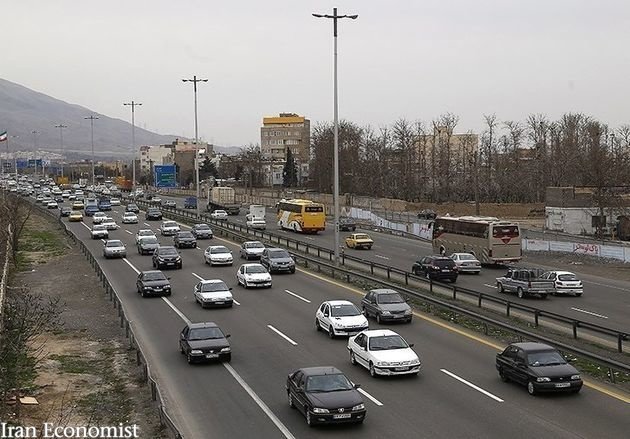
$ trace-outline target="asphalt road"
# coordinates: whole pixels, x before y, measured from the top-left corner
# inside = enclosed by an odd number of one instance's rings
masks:
[[[500,382],[494,367],[497,346],[473,336],[464,336],[441,322],[435,323],[418,315],[410,325],[392,327],[413,344],[424,364],[419,377],[387,379],[372,379],[366,370],[350,365],[345,339],[332,340],[314,329],[314,311],[323,300],[346,299],[359,303],[361,293],[299,269],[295,275],[274,275],[274,287],[268,290],[246,290],[237,286],[235,275],[239,260],[231,267],[209,267],[203,263],[202,249],[211,244],[225,244],[237,254],[237,245],[218,238],[199,242],[200,249],[182,249],[183,269],[169,271],[174,293],[170,298],[142,298],[135,292],[136,271],[151,269],[151,257],[138,255],[134,246],[134,233],[146,225],[125,225],[110,234],[126,243],[129,252],[126,260],[106,260],[102,258],[102,241],[90,239],[88,226],[92,222],[88,218],[85,223],[68,223],[68,227],[101,259],[102,267],[120,296],[166,399],[166,405],[187,438],[282,437],[311,438],[320,437],[403,438],[434,437],[438,438],[537,437],[569,438],[584,437],[626,438],[629,426],[628,402],[586,386],[579,395],[529,396],[524,388]],[[364,425],[329,428],[309,428],[300,414],[288,407],[284,387],[287,374],[297,367],[331,364],[341,369],[369,395],[365,397],[368,414]],[[233,361],[228,365],[215,364],[189,366],[177,350],[178,334],[186,320],[215,322],[232,335]],[[221,278],[234,288],[233,295],[240,305],[222,310],[203,310],[193,301],[192,288],[199,278]],[[111,215],[119,221],[121,208],[115,208]],[[173,239],[162,237],[159,241],[169,245]],[[152,222],[150,227],[156,231],[160,222]],[[371,328],[379,326],[370,320]]]

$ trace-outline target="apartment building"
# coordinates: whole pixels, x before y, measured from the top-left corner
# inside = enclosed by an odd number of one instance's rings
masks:
[[[307,119],[294,113],[280,113],[279,116],[267,117],[263,117],[263,125],[261,128],[261,151],[265,159],[276,161],[285,161],[287,148],[290,148],[296,160],[302,163],[308,163],[310,156],[310,120]]]

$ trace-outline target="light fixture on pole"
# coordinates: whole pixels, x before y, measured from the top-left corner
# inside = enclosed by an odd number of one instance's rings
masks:
[[[84,119],[89,120],[90,120],[91,126],[91,139],[92,161],[91,165],[92,177],[92,186],[94,189],[95,185],[95,164],[94,145],[93,126],[94,120],[98,120],[99,118],[93,115],[92,115],[88,117],[84,117]]]
[[[317,18],[333,19],[334,55],[334,82],[333,86],[334,90],[334,149],[333,153],[334,169],[333,171],[334,175],[333,195],[334,201],[334,224],[335,230],[334,259],[335,264],[339,266],[340,235],[339,237],[339,218],[340,214],[339,210],[339,156],[338,133],[338,91],[337,68],[337,19],[349,18],[353,20],[358,18],[358,15],[337,15],[337,8],[333,8],[333,15],[323,14],[311,14]]]
[[[198,127],[197,104],[197,82],[208,82],[208,79],[198,79],[195,74],[192,79],[182,79],[183,82],[192,82],[194,91],[194,115],[195,137],[195,168],[196,190],[196,214],[198,218],[200,215],[200,195],[199,172],[199,162],[198,133]]]
[[[64,166],[65,156],[64,152],[63,135],[63,129],[68,127],[67,126],[60,123],[59,125],[55,125],[55,128],[59,128],[60,134],[60,139],[61,157],[62,163],[61,176],[63,179],[64,175]]]
[[[130,103],[123,103],[124,106],[131,106],[132,122],[132,146],[133,154],[132,177],[132,196],[135,196],[136,182],[136,157],[135,134],[135,107],[143,104],[139,103],[132,100]]]

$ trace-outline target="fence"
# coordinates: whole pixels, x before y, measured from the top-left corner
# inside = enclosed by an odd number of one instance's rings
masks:
[[[630,262],[630,247],[589,243],[582,243],[558,241],[551,241],[531,239],[523,239],[522,244],[524,250],[533,251],[558,252],[579,254],[597,257],[614,259],[626,262]]]
[[[7,227],[7,234],[6,243],[4,243],[5,250],[4,255],[4,259],[2,271],[2,276],[0,279],[0,337],[2,332],[3,326],[3,314],[4,304],[6,292],[8,285],[8,272],[9,264],[11,257],[12,247],[12,232],[10,223]]]

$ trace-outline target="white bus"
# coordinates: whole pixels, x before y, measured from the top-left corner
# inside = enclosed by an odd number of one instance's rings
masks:
[[[484,217],[465,216],[461,217],[437,217],[432,224],[432,240],[434,252],[444,255],[448,255],[458,252],[466,252],[474,254],[482,264],[498,264],[519,261],[522,257],[522,251],[520,227],[517,223],[502,221],[494,217]]]

